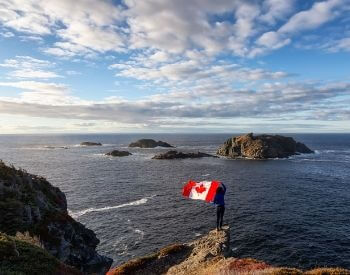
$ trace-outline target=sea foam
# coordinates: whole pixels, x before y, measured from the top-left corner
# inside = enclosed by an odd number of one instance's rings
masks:
[[[157,195],[154,195],[147,197],[134,201],[127,203],[122,204],[113,206],[108,206],[100,208],[88,208],[83,210],[77,211],[69,211],[69,215],[74,218],[77,218],[88,213],[95,212],[101,212],[110,210],[115,209],[121,208],[129,206],[134,206],[141,205],[147,203],[148,200],[156,196]]]

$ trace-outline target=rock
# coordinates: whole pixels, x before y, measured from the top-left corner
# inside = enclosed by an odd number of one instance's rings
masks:
[[[83,146],[102,146],[102,144],[98,142],[81,142],[80,145]]]
[[[59,261],[58,259],[51,255],[44,249],[33,242],[34,239],[29,237],[24,237],[24,235],[13,237],[0,232],[0,274],[33,274],[72,275],[82,275],[82,273],[76,269],[66,265]]]
[[[13,236],[18,232],[26,232],[39,237],[44,247],[50,254],[66,264],[72,266],[85,273],[91,273],[104,274],[110,267],[112,263],[112,259],[100,255],[96,252],[96,248],[99,242],[94,232],[72,218],[68,215],[67,208],[67,203],[65,195],[59,188],[53,186],[44,178],[30,174],[25,171],[10,167],[0,161],[0,231]]]
[[[230,227],[224,226],[222,231],[213,230],[202,237],[192,242],[180,244],[173,244],[166,247],[153,254],[131,260],[109,271],[106,275],[118,275],[141,274],[154,275],[158,274],[177,275],[194,275],[229,274],[291,274],[296,275],[335,274],[350,274],[350,270],[339,268],[319,268],[304,272],[298,269],[283,267],[275,267],[265,262],[249,258],[238,258],[230,257]]]
[[[127,151],[122,151],[114,150],[105,154],[108,156],[118,157],[122,157],[132,155],[131,153]]]
[[[195,272],[208,263],[225,257],[229,252],[229,242],[230,236],[229,231],[229,227],[225,226],[222,231],[217,232],[216,230],[211,231],[206,235],[201,238],[189,243],[179,244],[173,244],[163,248],[159,251],[151,255],[132,260],[120,266],[110,270],[106,275],[139,274],[199,274]]]
[[[284,158],[301,153],[312,153],[314,152],[304,144],[297,142],[291,137],[286,137],[279,135],[262,135],[254,136],[253,133],[244,135],[230,138],[217,150],[217,155],[225,156],[231,158],[248,158],[257,159],[280,158]]]
[[[216,158],[216,156],[200,152],[194,153],[187,153],[179,152],[175,150],[173,150],[165,153],[161,153],[154,156],[152,159],[180,159],[193,158],[212,157]]]
[[[161,141],[156,141],[152,139],[141,139],[137,141],[129,144],[129,147],[134,147],[147,148],[164,147],[169,147],[167,148],[173,147],[173,146],[165,142]]]

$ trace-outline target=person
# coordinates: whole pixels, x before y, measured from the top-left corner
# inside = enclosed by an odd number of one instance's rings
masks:
[[[222,182],[218,188],[217,188],[213,203],[217,205],[217,223],[216,227],[217,231],[222,230],[224,211],[225,213],[225,207],[224,196],[226,192],[226,187]]]

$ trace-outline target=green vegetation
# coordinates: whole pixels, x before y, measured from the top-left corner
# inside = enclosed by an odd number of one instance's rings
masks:
[[[66,266],[60,262],[54,257],[52,256],[43,249],[26,241],[20,240],[16,237],[12,237],[0,232],[0,274],[5,275],[14,275],[41,274],[39,275],[48,274],[79,274],[81,273],[70,267]]]

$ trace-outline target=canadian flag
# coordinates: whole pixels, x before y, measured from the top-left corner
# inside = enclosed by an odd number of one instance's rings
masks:
[[[209,202],[213,201],[216,193],[216,189],[220,186],[220,182],[216,181],[209,181],[195,182],[190,180],[187,183],[183,188],[182,194],[186,197],[193,199],[200,200],[204,200],[208,202]]]

